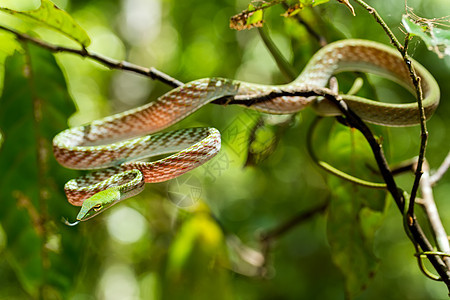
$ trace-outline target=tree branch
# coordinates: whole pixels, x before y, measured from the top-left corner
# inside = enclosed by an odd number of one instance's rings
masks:
[[[431,179],[429,175],[429,166],[426,161],[424,164],[424,171],[422,177],[420,181],[420,187],[422,198],[421,203],[427,215],[427,218],[431,226],[433,233],[435,237],[438,249],[439,250],[445,253],[450,254],[450,246],[447,233],[444,228],[439,215],[433,195]],[[450,257],[442,257],[443,260],[450,270]]]
[[[402,56],[415,88],[418,106],[421,132],[421,140],[417,166],[415,173],[415,177],[412,189],[411,190],[410,200],[408,210],[408,214],[410,218],[410,222],[415,222],[414,213],[414,208],[415,200],[419,186],[420,179],[422,175],[422,167],[424,160],[428,136],[428,132],[426,126],[426,119],[423,104],[423,95],[420,80],[415,71],[411,61],[407,53],[407,49],[410,37],[408,33],[405,38],[405,44],[403,47],[393,33],[375,9],[362,0],[353,0],[356,2],[369,12],[381,26],[388,36],[392,44],[395,46]]]
[[[233,99],[219,99],[228,104],[237,104],[250,106],[256,103],[269,101],[275,98],[286,96],[289,97],[300,96],[304,97],[317,96],[321,96],[334,103],[344,116],[348,125],[360,131],[364,136],[368,142],[371,148],[381,174],[387,186],[388,190],[394,199],[402,216],[405,208],[405,200],[401,191],[397,186],[384,155],[382,147],[378,142],[369,128],[352,110],[348,108],[344,101],[337,94],[326,88],[317,88],[317,89],[298,91],[288,91],[280,90],[270,92],[264,95],[256,96],[240,96]],[[409,229],[414,239],[424,252],[433,251],[433,247],[427,238],[415,216],[411,215],[412,222],[408,222]],[[438,255],[427,254],[428,258],[442,279],[450,290],[450,271]]]
[[[152,67],[147,68],[124,61],[119,61],[91,52],[84,48],[78,49],[54,45],[28,35],[0,25],[0,29],[14,34],[18,39],[30,42],[53,53],[69,53],[89,58],[100,63],[109,68],[129,71],[143,75],[151,78],[151,79],[160,81],[172,87],[177,87],[183,84],[183,83],[160,71]]]
[[[374,9],[361,0],[354,0],[369,12],[382,27],[394,45],[400,52],[410,73],[414,85],[416,89],[421,125],[421,143],[415,179],[411,194],[411,205],[408,211],[411,220],[408,224],[409,229],[415,240],[420,246],[442,279],[450,290],[450,272],[440,256],[432,254],[433,249],[431,244],[426,237],[414,215],[414,199],[419,186],[424,159],[428,133],[426,128],[425,117],[422,102],[422,94],[420,81],[415,72],[406,51],[409,40],[409,35],[405,40],[405,46],[401,45],[384,21]],[[336,93],[324,88],[306,91],[275,91],[262,96],[241,96],[230,99],[220,99],[213,102],[217,104],[238,104],[249,106],[255,103],[270,101],[275,98],[286,96],[322,96],[335,104],[342,113],[350,126],[360,130],[369,143],[388,189],[402,214],[404,210],[405,201],[395,182],[386,160],[381,146],[365,123],[353,112],[347,106]],[[20,40],[29,42],[54,53],[70,53],[94,60],[112,69],[119,69],[134,72],[162,82],[173,87],[178,87],[183,83],[154,68],[147,68],[124,61],[119,61],[91,52],[84,48],[78,49],[54,45],[0,25],[0,29],[12,33]],[[294,220],[286,226],[277,228],[274,232],[269,232],[271,236],[277,236],[285,232],[295,224],[299,222]],[[444,162],[441,173],[445,173],[450,164]],[[437,180],[430,180],[431,184]]]

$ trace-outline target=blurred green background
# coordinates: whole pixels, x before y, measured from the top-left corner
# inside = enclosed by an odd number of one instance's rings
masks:
[[[0,299],[322,299],[343,299],[345,295],[345,278],[333,262],[327,232],[327,213],[318,213],[276,239],[268,250],[266,268],[260,269],[264,251],[260,236],[297,215],[333,200],[337,189],[343,182],[328,175],[313,163],[306,150],[306,133],[314,117],[313,111],[308,109],[296,115],[280,132],[274,124],[285,121],[286,117],[264,117],[266,126],[259,129],[255,152],[280,138],[273,153],[253,166],[245,167],[248,136],[261,115],[241,107],[208,105],[173,127],[214,126],[222,132],[222,151],[209,163],[175,180],[159,184],[148,184],[144,192],[75,227],[67,227],[60,220],[62,216],[74,220],[78,209],[67,202],[63,193],[63,184],[81,173],[58,166],[50,153],[40,153],[33,147],[42,142],[48,150],[52,136],[67,126],[75,126],[144,104],[171,89],[166,85],[132,73],[108,69],[92,61],[69,54],[57,54],[55,63],[48,52],[29,45],[32,61],[37,62],[33,71],[39,99],[51,99],[52,106],[37,118],[33,92],[26,91],[23,55],[17,53],[6,61],[5,84],[0,106],[0,128],[4,136],[4,146],[0,151]],[[285,83],[289,80],[283,76],[255,29],[238,32],[229,28],[229,18],[248,7],[247,0],[185,1],[161,0],[54,0],[55,4],[67,11],[86,30],[92,41],[88,49],[108,57],[158,69],[184,82],[199,78],[217,76],[267,84]],[[403,231],[401,216],[396,207],[388,200],[378,213],[380,226],[373,239],[373,252],[378,262],[374,279],[367,281],[367,289],[355,299],[444,299],[448,293],[444,284],[426,279],[418,269],[412,245]],[[345,38],[364,38],[388,44],[388,39],[369,14],[355,5],[356,18],[342,4],[332,1],[299,13],[309,24],[330,42]],[[416,39],[410,44],[410,54],[430,70],[441,87],[441,104],[428,125],[429,136],[427,158],[432,170],[439,166],[450,148],[449,116],[450,74],[450,58],[440,59]],[[280,5],[265,11],[265,28],[286,58],[299,72],[320,45],[297,21],[280,16],[284,11]],[[418,155],[420,136],[419,127],[386,129],[372,126],[377,134],[383,134],[383,144],[390,163],[394,164]],[[328,119],[315,137],[315,148],[321,155],[351,171],[354,164],[374,164],[370,157],[352,157],[352,151],[337,151],[336,147],[346,146],[329,137],[347,132]],[[49,42],[75,47],[74,43],[46,28],[35,28],[2,12],[0,23],[23,32],[30,32]],[[401,17],[405,10],[403,1],[370,1],[402,42]],[[407,3],[418,15],[430,18],[450,15],[448,0],[411,0]],[[446,175],[433,190],[444,226],[450,223],[449,209],[450,175]],[[364,201],[374,199],[384,205],[384,194],[361,188],[354,192],[350,188],[346,193]],[[397,87],[371,76],[379,99],[397,94]],[[40,1],[0,1],[1,6],[22,10],[37,8]],[[412,174],[398,176],[398,185],[409,190],[413,181]],[[369,169],[358,166],[356,175],[381,179]],[[339,76],[341,90],[348,90],[354,77]],[[362,93],[374,93],[369,86]]]

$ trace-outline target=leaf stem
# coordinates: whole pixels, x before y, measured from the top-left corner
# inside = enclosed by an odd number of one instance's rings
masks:
[[[281,52],[276,46],[264,27],[259,27],[258,30],[260,36],[266,47],[269,51],[274,59],[278,67],[283,74],[287,79],[292,81],[296,78],[297,74],[296,72],[290,64],[282,54]]]
[[[312,160],[321,168],[337,177],[350,182],[354,184],[369,188],[376,189],[386,189],[387,187],[385,183],[370,182],[356,177],[346,173],[332,166],[326,162],[319,159],[315,153],[313,147],[313,142],[312,142],[315,129],[323,118],[318,116],[312,123],[309,128],[307,134],[307,150]]]

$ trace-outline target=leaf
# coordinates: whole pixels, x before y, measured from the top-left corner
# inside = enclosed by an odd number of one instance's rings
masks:
[[[315,2],[314,0],[313,7],[316,6],[329,2],[331,0],[316,0]]]
[[[303,8],[303,6],[299,4],[295,4],[295,5],[288,8],[282,15],[284,17],[292,17],[298,14]]]
[[[299,0],[300,5],[305,7],[309,7],[311,6],[313,7],[324,3],[329,2],[329,0]]]
[[[17,53],[6,60],[5,89],[0,101],[0,130],[3,134],[3,145],[0,151],[0,168],[2,175],[0,182],[0,196],[2,207],[0,214],[1,224],[7,237],[7,247],[4,252],[5,257],[15,273],[25,291],[33,298],[38,298],[43,286],[51,287],[63,294],[56,298],[65,298],[64,293],[68,292],[79,268],[77,260],[69,253],[80,251],[83,246],[76,229],[64,226],[60,221],[61,216],[72,212],[71,207],[65,198],[62,188],[65,182],[75,174],[58,165],[53,156],[51,142],[54,135],[65,128],[67,118],[76,110],[68,94],[63,75],[52,55],[46,51],[29,44],[23,56]]]
[[[239,30],[249,29],[257,27],[262,27],[264,22],[263,17],[263,10],[278,4],[286,1],[275,0],[270,1],[253,1],[249,5],[247,9],[236,15],[231,18],[230,23],[230,28],[234,29]],[[282,16],[287,17],[291,17],[295,15],[299,12],[305,7],[311,7],[319,5],[327,2],[330,0],[299,0],[299,2],[288,8]],[[348,5],[351,9],[351,5],[347,2],[347,7]],[[346,0],[337,0],[339,1],[348,1]]]
[[[1,96],[3,91],[3,87],[5,67],[5,62],[6,58],[13,54],[15,51],[21,48],[20,44],[17,41],[14,35],[11,34],[3,31],[0,31],[0,98]],[[1,145],[1,132],[0,134],[0,147]]]
[[[360,188],[347,183],[342,183],[339,179],[333,178],[330,185],[332,189],[332,200],[329,207],[329,211],[327,223],[327,233],[328,239],[331,249],[332,260],[341,271],[345,278],[345,287],[347,298],[351,299],[355,297],[367,288],[370,281],[375,275],[378,265],[378,261],[373,252],[372,246],[372,240],[367,240],[361,224],[366,221],[360,218],[361,204],[358,198],[365,196]]]
[[[246,26],[249,27],[262,27],[263,21],[263,11],[261,10],[256,10],[248,15],[246,22]]]
[[[335,177],[331,177],[329,183],[332,194],[327,223],[327,233],[333,261],[341,271],[345,278],[346,293],[349,298],[354,298],[366,288],[377,270],[378,261],[373,252],[373,240],[375,232],[379,228],[384,217],[386,208],[385,193],[358,186]],[[329,145],[332,153],[334,164],[341,168],[346,166],[356,173],[368,172],[366,165],[371,159],[372,154],[364,138],[360,133],[339,125],[332,130]]]
[[[167,276],[167,283],[168,299],[209,299],[214,294],[214,299],[232,299],[230,292],[228,289],[229,284],[227,271],[223,268],[228,262],[225,251],[225,242],[223,234],[221,230],[216,223],[206,211],[197,211],[187,219],[179,230],[169,250],[167,266],[166,272]],[[186,290],[190,290],[191,294],[186,296]]]
[[[282,16],[287,17],[292,17],[299,13],[300,11],[306,7],[314,7],[319,5],[325,3],[329,2],[329,0],[315,0],[317,1],[311,0],[299,0],[299,2],[294,5],[289,7],[282,15]]]
[[[408,15],[403,15],[402,19],[402,23],[407,31],[408,32],[421,38],[427,45],[427,46],[431,46],[431,38],[425,33],[426,29],[426,25],[425,27],[423,27],[418,24],[414,23],[414,21],[409,18]]]
[[[332,165],[345,172],[368,181],[377,182],[382,182],[381,176],[372,172],[371,170],[377,167],[370,147],[363,136],[360,132],[341,125],[337,125],[331,130],[330,137],[328,141],[328,146],[329,150],[328,159]],[[369,207],[374,210],[383,211],[385,207],[385,203],[384,192],[380,192],[379,190],[369,190],[372,192],[366,194],[362,199],[364,205]],[[367,167],[371,165],[371,169]]]
[[[238,30],[250,29],[256,27],[262,27],[263,21],[263,15],[262,10],[252,10],[249,8],[248,10],[244,11],[239,14],[232,17],[230,21],[230,28]]]
[[[418,37],[423,40],[429,50],[434,52],[439,56],[437,57],[443,58],[445,55],[450,56],[450,30],[446,30],[439,28],[434,25],[435,21],[430,19],[420,18],[416,16],[417,21],[414,21],[409,15],[405,14],[402,18],[402,23],[406,30],[410,34]]]
[[[249,5],[247,9],[236,15],[230,18],[230,28],[238,30],[249,29],[256,27],[263,27],[263,10],[280,3],[283,1],[275,0],[270,1],[254,1]]]
[[[4,7],[0,7],[0,11],[16,16],[26,21],[34,21],[42,25],[46,26],[63,34],[85,47],[89,46],[90,42],[90,39],[86,32],[75,21],[68,13],[59,8],[49,0],[42,0],[41,5],[38,9],[29,11],[17,11]]]

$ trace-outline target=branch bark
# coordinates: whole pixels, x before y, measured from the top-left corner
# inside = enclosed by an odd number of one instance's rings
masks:
[[[421,203],[426,213],[434,235],[435,237],[438,249],[439,250],[445,253],[450,254],[450,246],[448,236],[441,221],[436,204],[434,198],[432,188],[432,184],[431,179],[429,173],[429,165],[425,161],[424,167],[424,171],[422,177],[420,181],[420,187],[422,198]],[[447,266],[448,269],[450,269],[450,257],[441,257]]]
[[[410,222],[414,222],[414,206],[417,193],[419,186],[420,179],[422,175],[422,168],[424,161],[428,135],[426,124],[426,119],[423,104],[423,95],[420,80],[415,71],[407,52],[410,37],[408,33],[405,38],[404,46],[402,46],[393,33],[375,9],[362,0],[353,0],[368,11],[381,26],[389,38],[392,44],[395,46],[402,56],[409,73],[415,89],[418,106],[421,132],[421,139],[417,167],[415,171],[415,179],[411,190],[408,211]]]
[[[92,59],[111,69],[117,69],[129,71],[143,75],[151,78],[151,79],[160,81],[172,87],[177,87],[183,84],[183,83],[160,71],[152,67],[148,68],[144,67],[125,61],[118,61],[89,51],[85,48],[78,49],[54,45],[28,35],[0,25],[0,29],[14,34],[20,40],[27,41],[47,50],[54,53],[69,53]]]
[[[398,188],[385,158],[382,147],[377,141],[370,130],[362,120],[346,106],[337,94],[326,88],[309,91],[279,91],[256,97],[248,96],[235,97],[234,99],[220,99],[212,102],[218,104],[239,104],[249,106],[254,103],[268,101],[281,96],[321,96],[326,98],[337,106],[345,117],[348,125],[361,131],[371,147],[381,173],[387,186],[388,190],[394,199],[401,213],[403,214],[405,203],[403,195]],[[414,201],[421,177],[427,139],[427,132],[422,102],[422,93],[420,85],[420,81],[413,69],[409,58],[406,52],[409,38],[405,38],[405,46],[401,45],[375,9],[369,6],[363,0],[354,0],[369,12],[382,27],[394,45],[400,51],[409,70],[413,83],[416,88],[421,124],[421,143],[415,179],[411,194],[411,206],[409,210],[410,223],[408,223],[409,229],[416,241],[424,252],[432,252],[433,248],[424,233],[414,215]],[[54,45],[0,25],[0,29],[14,34],[20,40],[30,42],[36,45],[54,53],[70,53],[94,60],[112,69],[119,69],[134,72],[162,82],[173,87],[179,87],[183,83],[154,68],[147,68],[124,61],[119,61],[91,52],[84,48],[77,49]],[[447,266],[439,255],[427,254],[428,258],[450,291],[450,273],[447,261]],[[444,173],[450,165],[450,161],[442,167]],[[439,179],[433,178],[429,179],[431,185]]]
[[[405,200],[401,191],[397,186],[384,154],[382,147],[378,142],[369,128],[352,110],[348,108],[344,101],[337,94],[326,88],[303,91],[286,91],[280,90],[271,92],[257,97],[253,96],[247,96],[235,97],[235,99],[220,99],[223,103],[232,104],[237,104],[249,106],[255,103],[270,101],[272,99],[285,96],[289,97],[300,96],[304,97],[321,96],[334,103],[344,116],[348,125],[360,131],[364,136],[368,142],[371,148],[381,174],[387,186],[387,189],[394,199],[401,214],[403,215],[405,208]],[[415,241],[421,248],[424,252],[433,251],[433,247],[424,233],[415,215],[411,215],[408,223],[408,227]],[[444,281],[450,292],[450,271],[444,263],[441,257],[438,255],[427,254],[427,256],[439,275],[442,281]]]

